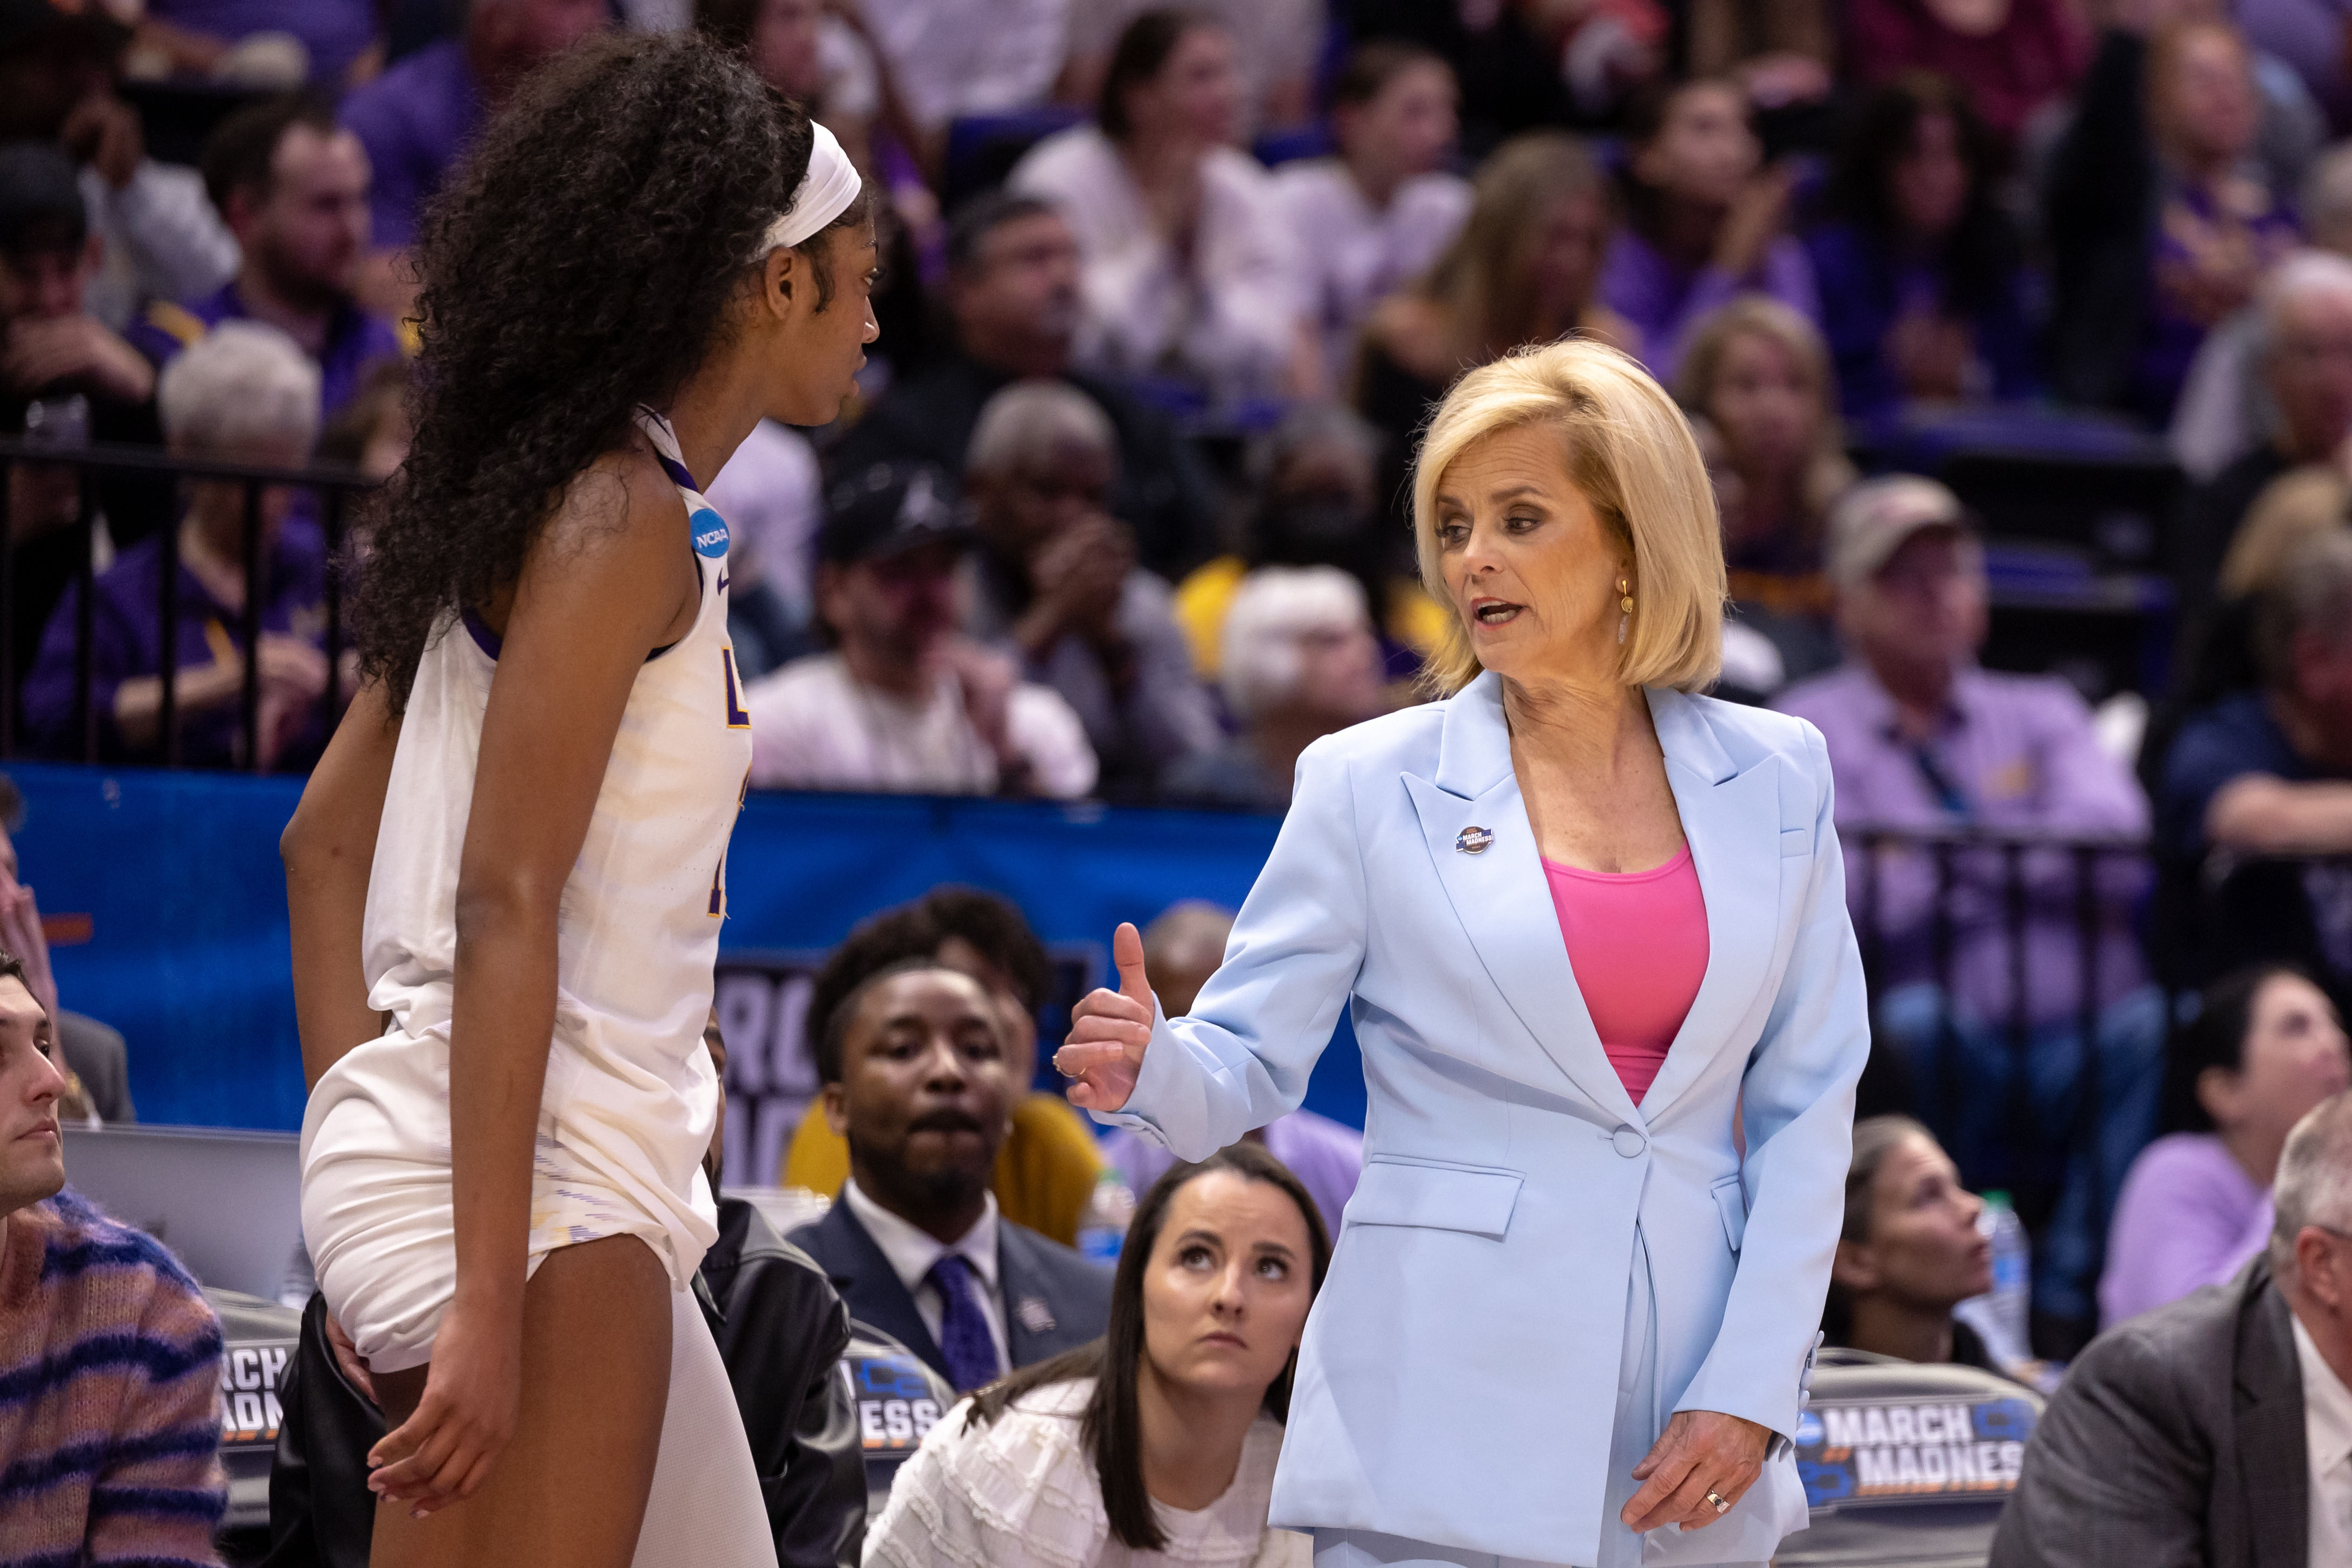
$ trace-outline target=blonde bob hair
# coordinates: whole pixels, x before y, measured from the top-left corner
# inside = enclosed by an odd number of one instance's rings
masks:
[[[1442,604],[1454,605],[1442,577],[1436,532],[1438,491],[1447,468],[1472,446],[1495,434],[1539,424],[1559,429],[1566,475],[1597,511],[1604,529],[1632,557],[1628,581],[1635,606],[1619,657],[1619,678],[1629,686],[1664,686],[1689,691],[1709,686],[1719,675],[1727,574],[1716,504],[1699,449],[1681,410],[1635,360],[1590,339],[1572,339],[1522,350],[1467,373],[1454,385],[1426,427],[1413,479],[1415,545],[1423,583]],[[1457,610],[1421,674],[1423,686],[1441,697],[1457,692],[1482,672]]]

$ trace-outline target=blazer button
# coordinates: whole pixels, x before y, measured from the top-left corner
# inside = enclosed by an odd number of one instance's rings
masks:
[[[1629,1125],[1622,1125],[1612,1133],[1612,1143],[1616,1152],[1625,1159],[1637,1158],[1646,1151],[1647,1142],[1642,1133]]]

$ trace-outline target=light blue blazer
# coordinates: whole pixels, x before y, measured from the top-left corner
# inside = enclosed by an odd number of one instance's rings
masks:
[[[1792,1436],[1802,1405],[1842,1215],[1854,1090],[1869,1046],[1862,972],[1846,908],[1825,744],[1802,720],[1660,689],[1646,693],[1706,908],[1710,953],[1695,1002],[1642,1105],[1634,1105],[1604,1053],[1572,972],[1510,757],[1498,678],[1486,673],[1449,700],[1388,716],[1318,741],[1302,756],[1287,819],[1191,1017],[1159,1019],[1129,1106],[1104,1118],[1197,1159],[1298,1106],[1342,1004],[1349,1005],[1370,1095],[1364,1170],[1306,1335],[1273,1497],[1273,1522],[1297,1528],[1358,1529],[1541,1562],[1596,1561],[1638,1226],[1654,1292],[1657,1426],[1675,1409],[1725,1411]],[[1806,1499],[1784,1442],[1731,1513],[1701,1532],[1652,1531],[1644,1563],[1760,1562],[1807,1519]],[[1456,847],[1474,826],[1493,835],[1483,853]],[[1734,1116],[1745,1118],[1746,1159],[1734,1147]]]

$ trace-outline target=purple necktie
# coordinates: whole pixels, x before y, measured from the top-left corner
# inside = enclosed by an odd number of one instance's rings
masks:
[[[995,1380],[1001,1372],[996,1346],[977,1297],[971,1265],[959,1254],[941,1255],[926,1278],[939,1292],[943,1305],[940,1344],[949,1377],[958,1392],[970,1392]]]

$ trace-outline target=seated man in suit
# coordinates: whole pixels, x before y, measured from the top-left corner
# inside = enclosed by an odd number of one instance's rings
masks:
[[[830,1213],[789,1238],[824,1265],[854,1317],[898,1338],[962,1392],[1085,1342],[1106,1331],[1111,1274],[1074,1251],[1002,1217],[989,1182],[1027,1065],[1016,1073],[1008,1058],[1003,1012],[982,984],[932,957],[891,963],[861,980],[823,1019],[814,1053],[826,1122],[847,1142],[851,1173]]]
[[[2205,1289],[2108,1330],[2077,1360],[2031,1441],[1990,1556],[1991,1568],[2136,1568],[2157,1563],[2225,1568],[2352,1563],[2352,1091],[2321,1101],[2290,1132],[2276,1172],[2272,1246],[2231,1282]]]

